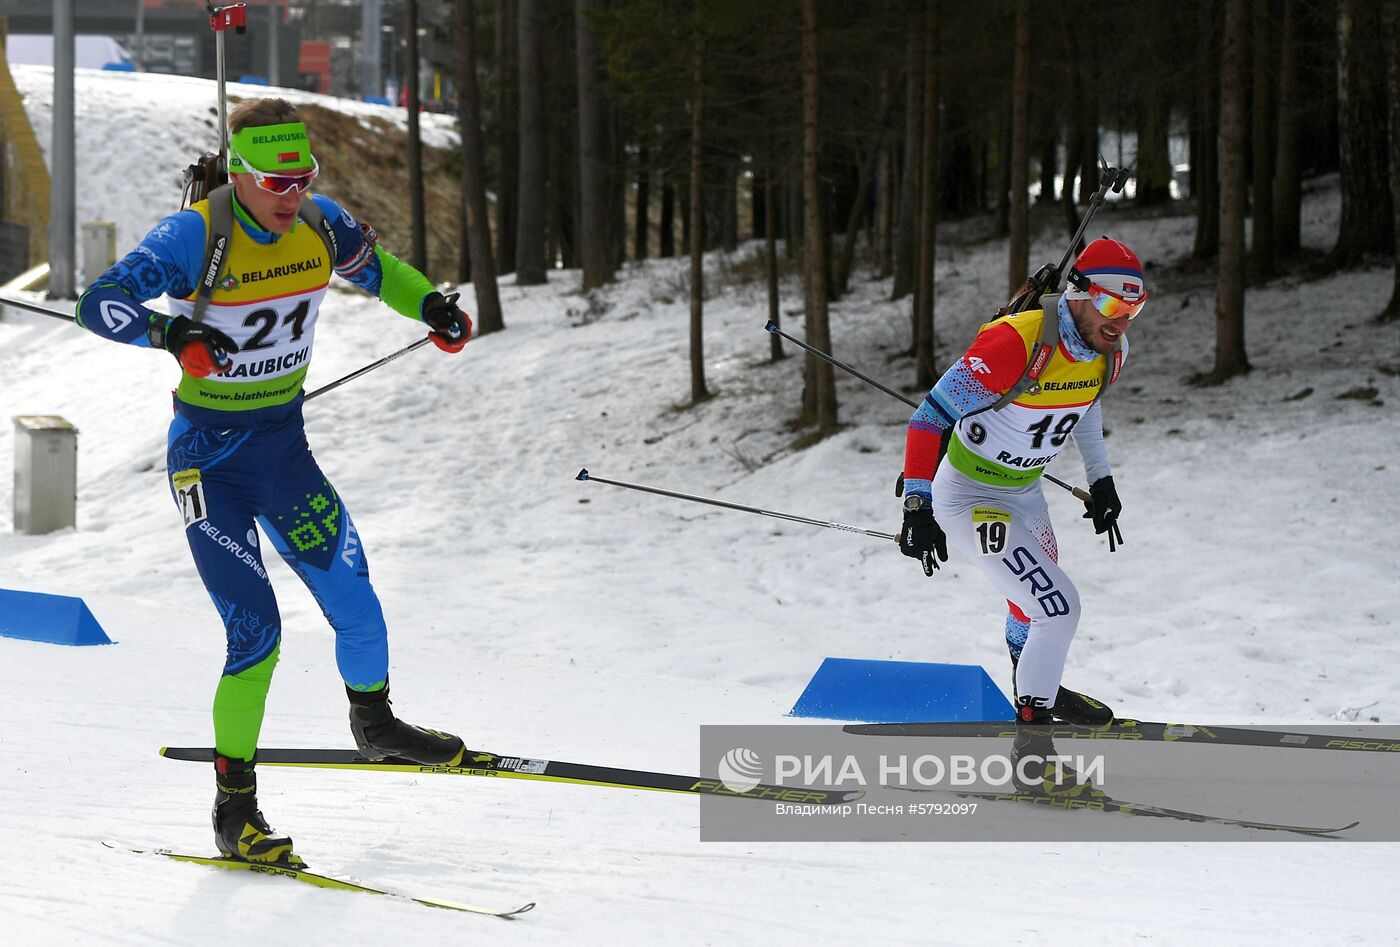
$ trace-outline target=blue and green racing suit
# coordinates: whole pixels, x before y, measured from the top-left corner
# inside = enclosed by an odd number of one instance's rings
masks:
[[[220,755],[251,760],[255,751],[271,677],[278,658],[282,628],[277,602],[266,571],[257,527],[311,591],[334,630],[338,671],[351,689],[369,691],[385,687],[388,670],[387,632],[380,602],[370,582],[365,551],[343,501],[315,462],[305,438],[302,414],[303,388],[321,305],[333,271],[408,317],[421,320],[422,300],[435,289],[422,274],[377,246],[372,234],[328,196],[312,196],[333,229],[339,259],[328,260],[327,243],[303,220],[282,236],[263,229],[235,200],[233,229],[223,276],[214,290],[202,321],[232,337],[239,348],[227,373],[200,378],[182,371],[168,437],[167,462],[171,493],[180,512],[197,569],[224,624],[227,640],[226,660],[214,703],[215,742]],[[131,252],[96,279],[78,300],[78,324],[111,340],[149,348],[148,322],[166,319],[143,304],[164,294],[170,297],[171,314],[190,316],[205,257],[209,217],[207,200],[161,220]]]

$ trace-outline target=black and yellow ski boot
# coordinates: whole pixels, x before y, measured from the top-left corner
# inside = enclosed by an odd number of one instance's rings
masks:
[[[1016,731],[1011,754],[1013,780],[1019,793],[1068,801],[1072,800],[1087,801],[1102,797],[1103,793],[1060,760],[1051,735],[1055,723],[1053,713],[1035,703],[1033,697],[1018,698]]]
[[[1058,690],[1055,704],[1051,711],[1056,718],[1066,723],[1093,728],[1103,728],[1112,724],[1115,718],[1112,709],[1105,704],[1087,695],[1073,691],[1061,686]]]
[[[271,828],[257,807],[254,762],[220,756],[216,756],[216,798],[212,814],[216,846],[226,857],[245,861],[274,864],[303,869],[306,865],[293,851],[293,840]]]
[[[379,760],[389,757],[401,758],[423,765],[459,766],[465,758],[466,749],[460,737],[440,731],[409,724],[395,717],[389,703],[389,688],[387,682],[381,690],[365,692],[346,688],[350,704],[350,724],[358,751],[366,760]]]
[[[1048,712],[1055,720],[1072,725],[1096,728],[1104,728],[1112,724],[1115,718],[1112,709],[1102,702],[1084,694],[1059,686],[1053,707]],[[1016,688],[1016,674],[1018,659],[1012,658],[1013,680],[1013,692],[1019,693]],[[1020,699],[1018,695],[1017,700],[1018,717],[1020,709]]]

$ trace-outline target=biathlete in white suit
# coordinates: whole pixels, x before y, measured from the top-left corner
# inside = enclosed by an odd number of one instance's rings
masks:
[[[899,543],[904,554],[921,560],[930,577],[950,546],[971,559],[1009,602],[1004,632],[1012,661],[1018,723],[1057,721],[1098,726],[1112,722],[1113,712],[1100,702],[1060,686],[1066,657],[1081,615],[1079,592],[1059,564],[1055,535],[1040,482],[1044,468],[1073,437],[1082,455],[1092,497],[1085,515],[1116,549],[1120,505],[1104,443],[1100,399],[1121,371],[1128,352],[1127,331],[1148,298],[1139,257],[1118,241],[1105,238],[1092,241],[1076,259],[1064,295],[1042,297],[1042,306],[984,324],[969,349],[945,373],[916,410],[908,425],[904,466],[904,521]]]

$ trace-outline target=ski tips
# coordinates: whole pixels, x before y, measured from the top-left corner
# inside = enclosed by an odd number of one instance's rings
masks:
[[[771,333],[775,333],[779,328],[771,319],[766,322],[765,330]]]
[[[587,481],[589,478],[589,474],[586,468],[581,468],[579,472],[576,477],[576,480],[581,481]]]

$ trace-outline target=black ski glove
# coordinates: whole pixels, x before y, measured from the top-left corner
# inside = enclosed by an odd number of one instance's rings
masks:
[[[472,321],[456,304],[460,294],[455,293],[445,297],[436,291],[425,297],[421,305],[423,320],[432,330],[428,336],[438,348],[451,353],[459,353],[472,336]]]
[[[948,558],[945,534],[937,522],[927,500],[912,496],[905,502],[918,501],[918,508],[910,509],[906,506],[899,544],[902,554],[921,561],[926,576],[932,576],[935,570],[939,569],[938,561],[946,562]]]
[[[227,334],[207,324],[196,322],[183,315],[169,317],[155,313],[148,326],[148,340],[153,347],[166,349],[177,358],[185,372],[192,376],[202,378],[212,374],[222,374],[232,367],[232,354],[238,352],[238,346]]]
[[[1091,501],[1085,501],[1086,512],[1083,517],[1092,520],[1097,534],[1108,533],[1110,551],[1116,551],[1117,546],[1123,542],[1117,522],[1118,517],[1122,510],[1122,504],[1117,495],[1112,476],[1107,476],[1099,479],[1090,485]]]

